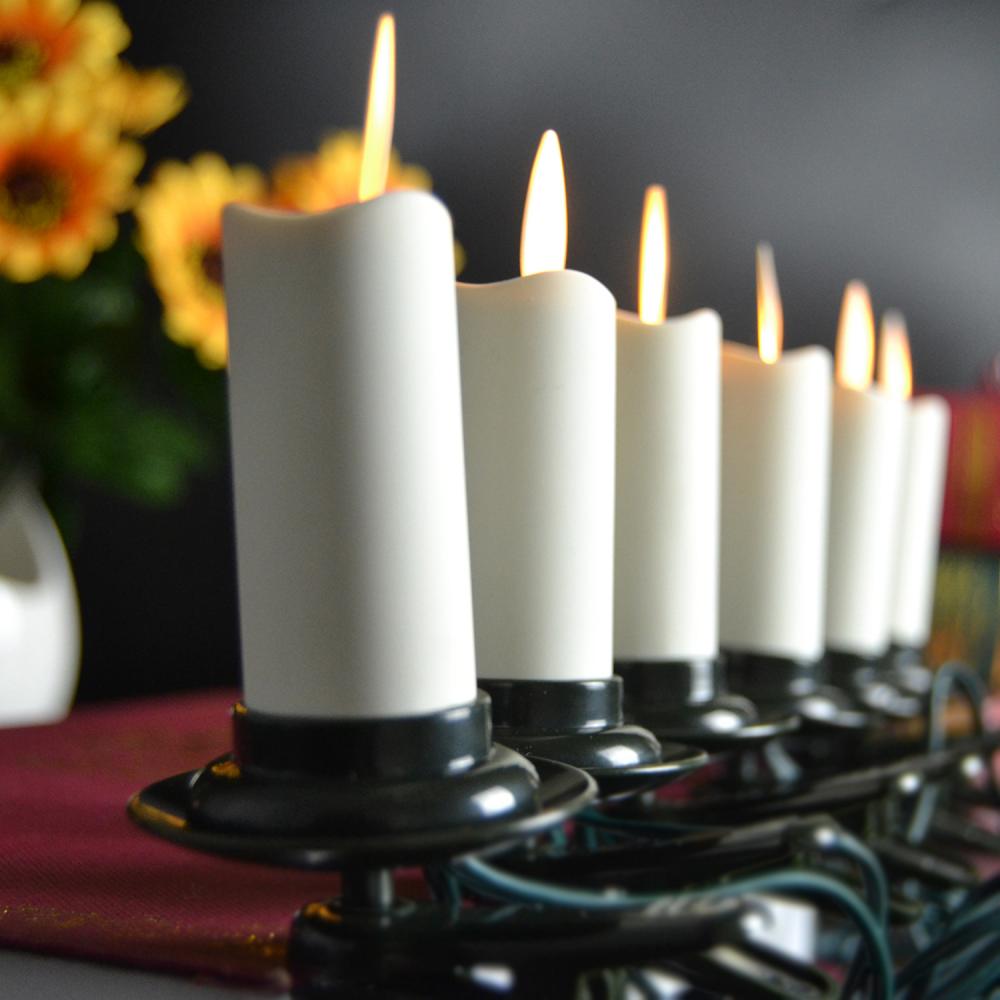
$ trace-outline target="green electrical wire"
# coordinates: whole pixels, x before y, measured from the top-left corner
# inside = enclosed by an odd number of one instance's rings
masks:
[[[883,928],[888,921],[889,901],[889,892],[888,883],[883,867],[874,853],[860,840],[847,832],[838,830],[834,835],[833,845],[823,848],[832,854],[837,854],[855,863],[861,871],[870,907]]]
[[[878,996],[882,1000],[891,1000],[894,990],[894,970],[886,939],[872,913],[862,901],[839,882],[827,876],[805,872],[779,871],[702,890],[665,894],[633,894],[621,892],[602,893],[565,887],[513,875],[475,858],[469,858],[453,864],[460,879],[475,890],[483,890],[502,899],[575,909],[617,911],[640,909],[657,904],[690,902],[752,894],[777,893],[819,898],[835,904],[857,925],[877,976]]]
[[[988,937],[984,937],[949,960],[939,963],[938,968],[932,971],[926,989],[920,990],[922,994],[930,992],[935,995],[949,997],[975,997],[988,995],[977,984],[983,985],[1000,974],[1000,968],[988,959],[984,969],[982,960],[986,951],[995,947],[997,941]]]
[[[954,991],[943,995],[959,997],[992,997],[1000,988],[1000,971],[995,963],[991,963],[977,975],[972,975],[973,970],[967,971],[965,981],[959,980],[944,984],[944,988]],[[968,978],[971,974],[973,978]]]
[[[889,903],[888,883],[881,864],[873,852],[858,839],[846,831],[832,825],[823,825],[814,831],[815,843],[824,853],[842,857],[856,864],[861,873],[868,904],[883,930],[887,926]],[[636,836],[676,837],[678,833],[714,829],[710,827],[687,826],[644,820],[609,816],[588,808],[576,817],[577,822],[621,834],[627,833]],[[850,995],[847,986],[852,990],[860,987],[871,964],[867,961],[868,949],[861,946],[848,974],[845,995]]]
[[[948,703],[956,687],[966,697],[973,711],[977,734],[983,734],[982,706],[988,693],[986,686],[981,677],[963,663],[949,662],[942,665],[936,672],[932,682],[928,721],[928,751],[933,752],[943,750],[947,741],[945,714]],[[939,795],[937,784],[924,787],[919,796],[906,835],[910,843],[921,843],[926,836],[932,822]]]
[[[873,852],[861,841],[846,831],[834,826],[822,825],[814,833],[814,839],[818,847],[826,853],[842,857],[852,862],[860,869],[869,907],[876,917],[883,936],[887,933],[889,902],[888,882],[881,864]],[[853,996],[865,983],[870,966],[868,949],[860,945],[849,967],[842,993],[845,997]]]
[[[888,884],[882,865],[874,853],[861,841],[848,832],[831,824],[821,826],[814,831],[815,844],[825,853],[840,856],[855,863],[861,872],[869,905],[883,927],[888,919],[889,895]],[[719,829],[715,827],[679,826],[652,821],[610,817],[592,809],[586,809],[576,817],[576,821],[617,832],[629,832],[637,836],[646,835],[674,836],[680,832],[692,832]]]
[[[982,915],[983,909],[995,906],[996,879],[992,879],[972,892],[952,916],[946,929],[899,974],[899,990],[921,996],[928,991],[945,991],[945,995],[980,996],[995,988],[996,973],[989,965],[984,972],[972,966],[990,942],[990,935],[1000,934],[1000,923],[995,914]],[[930,752],[940,751],[947,744],[946,713],[949,700],[956,691],[964,696],[972,708],[977,736],[984,732],[982,706],[988,692],[981,677],[961,662],[949,662],[939,667],[932,684],[928,720],[928,748]],[[937,784],[926,787],[920,794],[907,830],[907,838],[912,843],[922,842],[930,828],[940,793]]]
[[[944,722],[944,714],[955,687],[959,688],[969,702],[974,712],[977,732],[981,734],[983,730],[981,711],[982,705],[988,694],[986,686],[981,677],[966,665],[958,662],[949,662],[942,665],[936,672],[932,683],[930,709],[930,721],[928,737],[928,749],[933,752],[944,748],[948,736]]]
[[[1000,935],[1000,922],[995,914],[990,913],[969,921],[952,931],[948,931],[922,952],[901,972],[898,978],[898,986],[901,990],[909,987],[926,976],[932,975],[938,963],[970,947],[986,935]]]
[[[645,820],[605,815],[592,807],[583,810],[574,817],[574,822],[603,828],[616,832],[622,832],[659,837],[674,837],[682,834],[717,830],[720,827],[681,822],[675,822],[656,820]]]

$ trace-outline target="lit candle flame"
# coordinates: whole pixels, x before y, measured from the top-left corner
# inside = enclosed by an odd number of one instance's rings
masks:
[[[836,377],[839,384],[847,388],[864,391],[871,385],[873,376],[875,335],[873,312],[867,287],[861,281],[850,281],[845,288],[839,320],[836,348]]]
[[[395,97],[395,24],[392,14],[383,14],[378,22],[372,59],[359,184],[359,201],[365,201],[385,193],[392,143]]]
[[[769,243],[759,243],[756,248],[756,282],[758,333],[758,347],[761,360],[766,364],[776,363],[781,356],[783,344],[783,310],[777,278],[773,249]]]
[[[666,190],[661,185],[652,185],[646,188],[644,204],[640,248],[638,304],[639,320],[645,324],[662,324],[666,315],[668,270],[669,266],[669,222]]]
[[[880,387],[886,394],[897,398],[908,399],[912,393],[912,365],[910,348],[905,320],[902,314],[895,310],[889,310],[883,316],[880,330],[878,366],[878,382]]]
[[[565,268],[567,247],[567,211],[565,181],[561,151],[557,133],[548,129],[541,138],[529,180],[523,219],[520,258],[520,267],[522,276]]]

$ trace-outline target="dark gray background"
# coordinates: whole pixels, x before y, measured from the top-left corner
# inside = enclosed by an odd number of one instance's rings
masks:
[[[570,219],[569,265],[605,280],[624,307],[634,308],[639,217],[645,184],[662,181],[670,194],[673,254],[670,311],[710,305],[723,315],[727,337],[750,341],[754,335],[753,247],[762,238],[774,243],[786,314],[786,344],[832,343],[843,284],[854,276],[868,281],[877,311],[896,305],[909,317],[918,383],[942,388],[972,384],[1000,345],[1000,5],[993,0],[606,0],[408,0],[396,4],[399,54],[396,142],[403,156],[429,168],[469,256],[464,280],[494,280],[515,274],[524,190],[538,136],[548,126],[560,131],[568,176]],[[384,5],[360,0],[127,0],[120,5],[135,34],[129,55],[138,65],[177,64],[188,77],[194,95],[187,110],[148,142],[151,161],[213,148],[228,159],[268,166],[284,153],[311,150],[327,130],[361,123],[374,24]],[[236,679],[237,656],[228,485],[222,474],[201,484],[181,512],[151,515],[91,498],[87,533],[78,562],[87,636],[83,692],[88,698]]]

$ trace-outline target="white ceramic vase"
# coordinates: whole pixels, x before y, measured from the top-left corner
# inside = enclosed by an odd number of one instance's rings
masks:
[[[0,727],[56,722],[67,715],[76,690],[80,657],[80,629],[76,592],[70,564],[54,521],[33,484],[15,475],[0,487]]]

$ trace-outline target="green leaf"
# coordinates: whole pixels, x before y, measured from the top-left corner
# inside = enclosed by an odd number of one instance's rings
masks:
[[[198,431],[186,421],[162,408],[153,408],[130,396],[106,392],[91,398],[88,405],[77,408],[72,423],[61,422],[53,425],[52,451],[58,465],[76,478],[99,485],[113,493],[139,501],[160,506],[175,502],[183,496],[191,475],[205,466],[208,452]]]
[[[52,276],[24,285],[0,279],[0,440],[9,440],[23,452],[36,458],[52,490],[62,492],[75,480],[142,503],[164,505],[176,502],[185,492],[191,477],[206,466],[211,455],[206,430],[224,426],[223,382],[219,374],[177,369],[171,363],[180,351],[158,331],[144,324],[145,301],[150,297],[142,259],[126,233],[111,248],[95,257],[85,273],[69,282]],[[199,423],[174,411],[181,407],[203,414]]]

